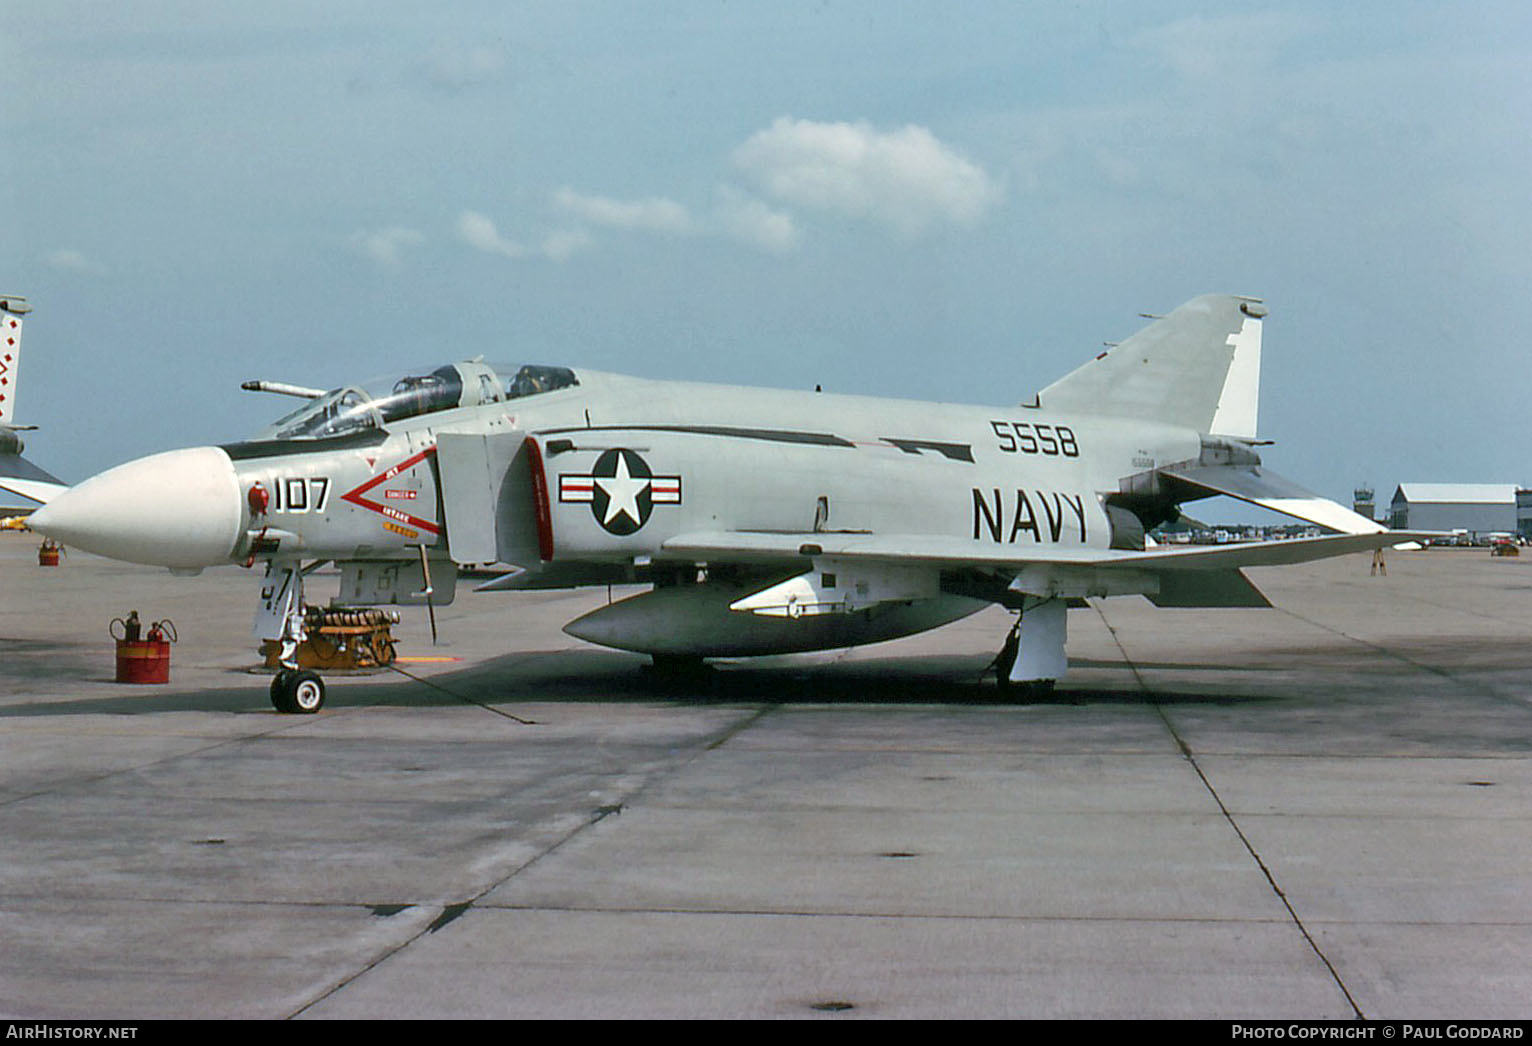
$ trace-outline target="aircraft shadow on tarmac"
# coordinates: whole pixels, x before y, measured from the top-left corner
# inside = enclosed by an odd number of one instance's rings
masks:
[[[416,665],[406,669],[414,678],[382,669],[364,677],[332,675],[326,711],[368,707],[441,708],[472,704],[515,714],[518,705],[566,703],[870,704],[1024,706],[1061,706],[1095,704],[1263,704],[1283,700],[1283,694],[1218,687],[1208,692],[1144,691],[1132,671],[1121,661],[1076,660],[1075,669],[1117,673],[1120,686],[1085,680],[1061,685],[1051,694],[1039,697],[1019,688],[998,689],[993,667],[974,655],[868,658],[847,662],[801,661],[789,656],[711,665],[696,673],[657,678],[644,659],[616,652],[568,649],[507,654],[455,670],[422,674]],[[249,684],[196,689],[167,686],[124,686],[110,695],[0,705],[0,719],[73,715],[137,715],[193,711],[278,715],[269,702],[266,674],[231,669]],[[94,662],[59,666],[48,674],[55,679],[70,673],[89,683],[108,682]],[[1139,670],[1230,671],[1228,666],[1140,663]],[[1293,698],[1303,691],[1295,682]]]

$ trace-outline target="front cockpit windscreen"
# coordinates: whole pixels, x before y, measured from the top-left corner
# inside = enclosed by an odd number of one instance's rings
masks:
[[[538,365],[508,366],[474,360],[334,389],[316,398],[267,427],[257,439],[323,439],[357,434],[421,415],[512,400],[578,385],[576,374],[568,368]]]

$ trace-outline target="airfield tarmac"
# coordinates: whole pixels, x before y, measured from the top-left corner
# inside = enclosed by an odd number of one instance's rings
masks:
[[[607,590],[511,595],[459,591],[432,649],[424,611],[405,610],[400,654],[459,659],[403,666],[451,694],[394,674],[331,678],[328,707],[316,717],[276,714],[249,635],[259,577],[232,567],[189,579],[70,552],[57,570],[36,566],[36,535],[0,534],[0,1016],[15,1018],[936,1017],[1529,1018],[1532,1008],[1532,555],[1493,560],[1485,549],[1389,554],[1388,577],[1369,577],[1369,555],[1251,573],[1276,610],[1166,611],[1129,597],[1070,612],[1071,674],[1048,703],[1001,702],[984,672],[1009,622],[997,609],[921,637],[848,651],[727,664],[679,697],[650,691],[636,657],[589,647],[562,634],[561,624],[607,599]],[[136,608],[145,622],[171,617],[179,632],[169,686],[115,685],[108,621]]]

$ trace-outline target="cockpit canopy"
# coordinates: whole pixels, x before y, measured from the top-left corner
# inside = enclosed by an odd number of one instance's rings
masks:
[[[354,386],[342,386],[315,398],[270,426],[256,438],[271,439],[321,439],[354,434],[425,414],[518,399],[580,384],[574,372],[568,368],[537,365],[510,366],[473,360],[442,366],[430,371],[373,380]]]

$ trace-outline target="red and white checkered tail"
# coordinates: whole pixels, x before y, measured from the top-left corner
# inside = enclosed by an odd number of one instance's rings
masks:
[[[31,310],[22,297],[0,295],[0,426],[12,426],[16,424],[15,405],[18,380],[23,315]]]

